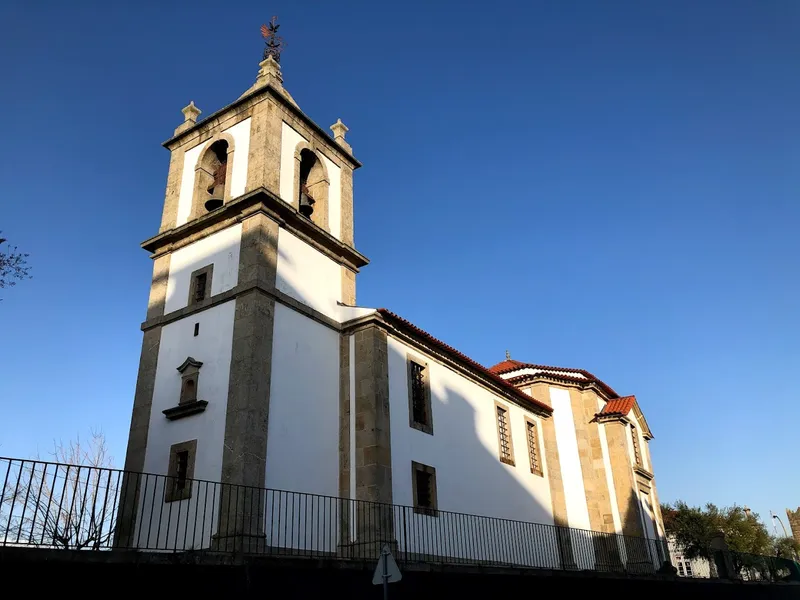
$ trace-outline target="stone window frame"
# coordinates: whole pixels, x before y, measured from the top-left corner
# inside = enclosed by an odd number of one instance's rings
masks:
[[[231,200],[231,188],[235,146],[235,140],[230,133],[218,132],[205,142],[203,150],[199,154],[194,169],[195,173],[193,180],[192,203],[188,222],[206,214],[205,206],[206,194],[205,186],[208,180],[213,174],[208,172],[204,165],[204,160],[213,145],[220,141],[225,141],[227,145],[226,179],[223,197],[224,202]]]
[[[437,490],[436,469],[434,467],[413,461],[411,463],[413,505],[415,513],[435,517],[439,517],[438,504],[438,494]],[[429,476],[430,488],[430,506],[423,506],[418,503],[417,476],[421,472]]]
[[[494,406],[494,412],[493,416],[497,433],[498,447],[498,455],[501,462],[511,466],[515,466],[515,457],[511,424],[510,411],[509,406],[500,402],[495,399]],[[503,456],[503,447],[500,430],[498,410],[504,410],[506,417],[506,426],[508,438],[508,449],[510,458]]]
[[[409,410],[409,426],[426,434],[433,435],[433,422],[430,381],[430,370],[429,363],[409,353],[407,355],[407,379]],[[413,364],[422,367],[425,397],[424,400],[424,408],[427,418],[427,422],[425,423],[415,420],[414,415],[413,381],[412,374]]]
[[[526,440],[528,447],[528,454],[531,473],[535,475],[543,477],[544,475],[542,457],[543,459],[542,449],[542,445],[539,433],[539,427],[537,422],[532,418],[525,414]],[[531,439],[530,430],[531,426],[533,429],[533,439]],[[530,445],[532,441],[533,446]]]
[[[213,279],[213,270],[214,264],[211,263],[192,272],[190,276],[188,306],[195,306],[200,304],[212,296],[211,291]],[[198,277],[204,274],[206,275],[206,284],[204,296],[202,300],[196,300],[196,290]]]
[[[197,439],[194,439],[174,444],[170,447],[168,468],[165,480],[165,496],[164,501],[167,503],[189,499],[192,495],[192,488],[194,477],[194,472],[197,449]],[[178,483],[180,482],[178,470],[178,457],[183,452],[187,453],[186,473],[183,479],[184,483],[183,487],[178,488]]]
[[[314,212],[310,220],[326,232],[330,233],[329,216],[330,178],[327,166],[323,158],[325,156],[316,145],[302,139],[295,147],[294,155],[293,196],[291,200],[292,206],[299,210],[300,184],[300,178],[302,158],[302,152],[306,150],[314,154],[322,169],[323,176],[318,183],[325,183],[325,196],[313,197],[316,202]],[[316,219],[312,218],[318,213],[319,208],[319,214]]]
[[[189,356],[180,367],[176,367],[181,376],[181,384],[179,400],[179,405],[195,402],[198,400],[199,386],[199,371],[203,364],[201,361],[197,361],[193,357]],[[189,382],[193,383],[194,393],[193,397],[186,397],[185,393],[186,387]]]

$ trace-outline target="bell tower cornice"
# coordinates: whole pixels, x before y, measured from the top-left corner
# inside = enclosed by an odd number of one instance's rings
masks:
[[[207,129],[213,128],[227,116],[246,110],[252,106],[265,100],[269,97],[275,99],[289,112],[306,126],[317,134],[331,140],[331,148],[355,169],[361,167],[362,163],[350,152],[337,142],[320,126],[307,115],[297,106],[285,98],[281,91],[271,84],[267,84],[241,97],[232,103],[210,114],[205,118],[193,124],[162,143],[165,148],[173,150],[199,137]]]
[[[227,227],[257,212],[261,212],[295,235],[299,237],[336,262],[351,269],[356,272],[370,262],[367,258],[348,244],[342,242],[306,218],[293,206],[283,201],[266,189],[259,188],[227,203],[222,207],[206,214],[177,228],[169,230],[142,242],[141,247],[152,253],[154,259],[165,253],[172,252],[214,232]]]

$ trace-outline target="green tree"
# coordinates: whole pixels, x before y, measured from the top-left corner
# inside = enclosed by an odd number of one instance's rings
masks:
[[[793,558],[800,557],[800,543],[790,537],[778,537],[774,539],[774,550],[775,556],[785,558]]]
[[[666,531],[679,545],[687,558],[703,558],[710,559],[712,555],[711,542],[719,532],[723,533],[730,549],[737,552],[760,555],[772,554],[774,547],[773,541],[766,528],[760,520],[757,514],[747,513],[739,506],[720,508],[710,502],[704,507],[691,507],[681,500],[672,505],[663,505],[662,510]]]

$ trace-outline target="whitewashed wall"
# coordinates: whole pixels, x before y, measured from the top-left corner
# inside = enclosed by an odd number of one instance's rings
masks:
[[[248,118],[221,132],[231,135],[234,141],[234,151],[230,190],[231,198],[235,198],[243,194],[246,188],[246,177],[249,151],[251,118]],[[191,213],[195,176],[195,169],[199,160],[205,149],[209,146],[209,142],[205,142],[185,151],[175,228],[187,223]]]
[[[213,269],[210,293],[215,295],[236,287],[238,280],[239,258],[242,226],[237,224],[202,239],[174,252],[171,257],[165,304],[165,314],[188,306],[191,272],[213,263]]]
[[[278,290],[336,320],[340,313],[336,302],[341,300],[342,287],[340,266],[329,258],[282,227],[279,232],[276,284]]]
[[[325,165],[329,180],[328,203],[328,222],[330,233],[339,240],[341,236],[341,169],[325,156],[320,156]]]
[[[266,476],[266,485],[270,488],[336,496],[338,491],[339,460],[338,456],[339,408],[339,336],[337,332],[281,304],[276,303],[273,342]]]
[[[268,544],[275,547],[289,547],[331,552],[336,551],[339,531],[338,503],[328,498],[339,496],[339,333],[283,305],[276,302],[272,353],[270,399],[265,480],[267,488],[319,495],[315,496],[270,492],[266,498],[265,529]],[[292,529],[292,536],[283,530],[288,524]],[[307,520],[299,515],[309,515]]]
[[[230,301],[164,326],[162,330],[144,466],[144,472],[165,475],[168,470],[170,447],[174,444],[197,439],[194,473],[195,479],[220,482],[231,355],[235,301]],[[203,505],[210,506],[216,487],[195,482],[192,499],[164,504],[163,479],[153,480],[140,493],[140,510],[144,511],[139,523],[145,525],[146,531],[138,531],[136,540],[140,546],[165,548],[179,539],[183,543],[186,522],[196,526],[187,533],[187,546],[207,547],[217,517],[210,508],[186,520],[187,512],[202,510]],[[182,378],[177,369],[189,355],[202,363],[198,381],[197,398],[210,402],[204,412],[174,421],[168,420],[161,411],[178,405]],[[193,335],[195,322],[200,324],[199,336]]]
[[[574,418],[569,391],[561,388],[549,387],[558,450],[562,477],[565,491],[568,525],[573,528],[584,529],[591,529],[581,466],[580,462]]]
[[[249,154],[251,119],[247,118],[224,131],[233,137],[235,146],[234,157],[231,174],[230,193],[231,200],[245,193],[247,185],[247,174]]]
[[[296,205],[297,203],[294,197],[294,177],[297,166],[297,162],[295,158],[295,152],[298,144],[308,140],[299,133],[283,121],[282,125],[281,138],[280,177],[279,184],[280,198],[289,204]]]
[[[388,347],[392,459],[393,500],[395,504],[413,506],[411,462],[415,461],[436,468],[438,509],[543,524],[553,525],[547,463],[543,451],[545,478],[530,473],[524,416],[528,415],[537,422],[542,447],[540,419],[512,403],[502,400],[472,381],[410,348],[395,338],[389,336]],[[410,511],[404,523],[396,523],[399,542],[403,545],[408,534],[409,551],[431,553],[442,552],[463,557],[486,559],[481,553],[491,551],[474,546],[468,533],[455,534],[458,529],[478,527],[477,521],[440,513],[439,517],[418,515]],[[550,528],[520,526],[497,520],[483,534],[501,546],[508,557],[521,564],[534,555],[533,546],[537,547],[536,559],[540,566],[555,566],[558,562],[556,545]],[[406,360],[408,352],[428,362],[430,371],[433,436],[410,427]],[[494,403],[496,399],[508,406],[516,467],[500,463]],[[460,544],[453,544],[442,550],[434,537],[415,534],[425,531],[426,526],[439,532],[443,539],[460,539]]]

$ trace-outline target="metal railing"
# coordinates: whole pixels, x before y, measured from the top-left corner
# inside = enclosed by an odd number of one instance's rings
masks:
[[[644,573],[655,573],[669,557],[665,542],[657,540],[469,514],[279,490],[266,489],[96,467],[6,458],[0,458],[0,545],[94,550],[127,549],[170,552],[193,551],[250,553],[305,557],[332,557],[342,559],[374,559],[388,543],[397,561]]]
[[[677,568],[678,576],[699,579],[719,578],[732,579],[753,582],[800,582],[800,564],[792,558],[751,554],[728,550],[709,550],[709,558],[701,557],[686,559],[683,555]]]

